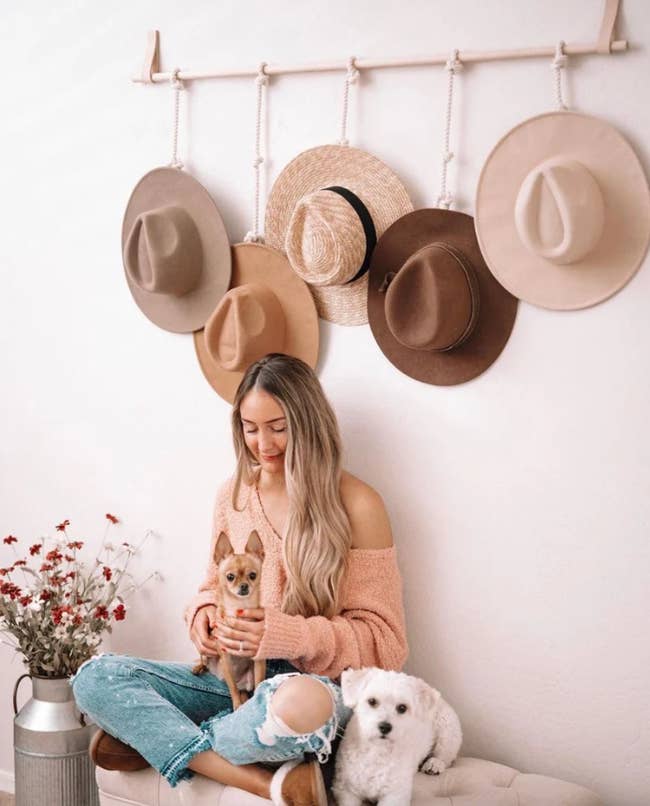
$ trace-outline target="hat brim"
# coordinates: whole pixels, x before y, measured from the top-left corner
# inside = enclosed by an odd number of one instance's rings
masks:
[[[478,183],[475,208],[477,236],[487,263],[498,280],[517,297],[537,306],[557,310],[570,310],[588,307],[606,299],[622,288],[637,271],[646,253],[650,236],[650,192],[642,166],[628,142],[613,126],[603,120],[573,112],[566,111],[543,114],[524,121],[508,132],[495,146],[483,166]],[[519,237],[514,218],[515,203],[523,181],[535,166],[548,159],[559,155],[583,163],[596,180],[605,200],[605,223],[602,237],[594,249],[582,259],[567,265],[557,265],[530,252]]]
[[[148,210],[168,205],[177,205],[187,210],[197,227],[200,236],[203,253],[203,264],[198,286],[190,292],[180,297],[145,291],[132,281],[125,266],[126,279],[135,301],[145,315],[155,324],[168,331],[186,333],[202,328],[219,301],[229,287],[231,273],[231,260],[230,245],[224,224],[214,201],[204,187],[190,175],[176,168],[157,168],[146,174],[138,183],[132,192],[125,211],[122,228],[122,253],[127,238],[138,215]]]
[[[401,216],[413,210],[413,205],[403,184],[397,176],[385,163],[365,151],[347,146],[325,145],[302,152],[285,167],[275,181],[268,198],[265,221],[265,237],[268,244],[285,253],[286,235],[295,206],[303,196],[330,186],[343,186],[359,197],[370,213],[378,238]],[[319,316],[328,321],[344,325],[359,325],[367,323],[367,291],[368,273],[348,285],[324,286],[309,286],[315,300]]]
[[[471,380],[485,371],[498,357],[508,340],[514,324],[518,304],[517,300],[497,282],[485,263],[476,239],[473,218],[463,213],[441,209],[421,209],[402,217],[387,230],[376,246],[369,272],[368,307],[369,324],[379,347],[391,363],[408,376],[425,383],[444,386],[458,384]],[[387,323],[385,311],[385,293],[379,290],[388,272],[398,272],[409,257],[422,248],[435,242],[443,242],[460,251],[473,266],[478,284],[480,301],[478,319],[470,337],[460,347],[444,352],[425,351],[409,349],[396,340]]]
[[[285,318],[285,340],[282,352],[301,359],[315,369],[319,347],[319,329],[316,308],[308,287],[293,271],[283,254],[265,245],[253,243],[241,243],[232,247],[232,274],[231,289],[249,283],[269,285],[280,302]],[[198,361],[204,375],[212,387],[222,398],[232,403],[245,371],[226,371],[215,363],[208,352],[204,338],[204,328],[194,333],[194,343]]]

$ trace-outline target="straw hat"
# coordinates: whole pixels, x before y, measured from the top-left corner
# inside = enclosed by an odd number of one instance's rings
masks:
[[[481,249],[492,272],[507,289],[521,299],[542,307],[560,310],[581,309],[603,301],[621,289],[637,271],[645,255],[650,237],[650,195],[643,169],[631,146],[615,128],[601,119],[574,112],[564,111],[544,114],[522,122],[503,137],[489,155],[480,175],[476,199],[476,230]]]
[[[463,213],[441,209],[421,209],[402,217],[387,230],[376,246],[369,273],[368,311],[370,327],[381,350],[391,362],[406,375],[429,384],[452,385],[465,382],[484,372],[497,358],[507,342],[513,327],[518,301],[500,285],[490,272],[482,256],[475,235],[473,218]]]
[[[310,149],[300,154],[285,167],[274,183],[267,203],[265,233],[267,243],[286,253],[293,270],[309,285],[321,318],[343,325],[358,325],[367,323],[367,271],[376,241],[395,220],[414,209],[405,188],[394,172],[380,160],[368,153],[348,146],[327,145]]]
[[[253,363],[269,353],[278,352],[300,358],[314,368],[318,357],[319,336],[318,319],[314,302],[307,286],[292,270],[283,254],[265,245],[254,243],[242,243],[232,247],[233,266],[231,287],[211,315],[204,329],[194,333],[194,343],[200,366],[207,380],[221,397],[231,403],[247,368]]]
[[[217,207],[205,188],[193,177],[178,168],[156,168],[144,176],[133,190],[125,211],[122,228],[122,250],[127,283],[138,306],[150,320],[163,329],[175,332],[190,332],[201,328],[228,287],[231,273],[231,258],[228,237]]]

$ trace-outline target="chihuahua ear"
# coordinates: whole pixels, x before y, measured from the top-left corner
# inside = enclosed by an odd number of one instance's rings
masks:
[[[245,552],[255,554],[263,561],[265,554],[262,542],[257,531],[253,529],[250,534],[245,548]]]
[[[215,545],[214,554],[214,561],[217,566],[221,563],[226,556],[234,553],[233,548],[225,532],[222,531]]]
[[[434,719],[436,710],[441,696],[440,692],[430,686],[422,680],[418,678],[416,684],[416,703],[421,713],[432,720]]]
[[[348,669],[343,671],[341,675],[341,684],[342,696],[344,704],[350,708],[354,708],[358,701],[367,677],[372,670],[368,668],[363,668],[358,670]]]

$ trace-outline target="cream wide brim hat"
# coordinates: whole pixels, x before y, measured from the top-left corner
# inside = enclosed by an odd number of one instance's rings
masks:
[[[475,226],[481,250],[490,269],[501,284],[517,297],[534,305],[555,310],[575,310],[595,305],[619,291],[637,271],[646,253],[650,237],[650,192],[641,164],[630,145],[615,128],[603,120],[576,112],[563,111],[544,114],[524,121],[508,132],[492,150],[481,171],[476,195]],[[568,237],[578,240],[595,227],[593,243],[578,251],[586,253],[562,263],[544,256],[543,242],[546,237],[552,253],[552,241]],[[526,222],[520,217],[523,194],[532,192],[524,202],[531,204]],[[566,173],[563,188],[560,174],[553,176],[546,171],[549,164],[552,171],[558,167]],[[534,230],[533,245],[522,228],[528,225]]]
[[[249,284],[268,286],[280,303],[284,320],[284,339],[282,345],[261,352],[254,360],[258,360],[269,352],[276,351],[300,358],[314,369],[317,363],[319,347],[319,332],[318,317],[314,301],[307,286],[293,271],[284,255],[269,246],[255,243],[242,243],[232,246],[232,269],[231,290]],[[193,333],[196,354],[203,373],[210,385],[223,398],[232,404],[239,385],[247,368],[237,371],[224,369],[210,355],[204,337],[205,329]]]
[[[305,197],[332,186],[346,188],[358,197],[369,212],[378,239],[395,220],[413,210],[413,205],[403,184],[394,172],[383,162],[365,151],[348,146],[326,145],[313,148],[299,154],[282,171],[274,183],[267,202],[265,222],[265,237],[268,244],[285,253],[290,225],[295,208]],[[359,325],[367,323],[367,300],[368,272],[356,280],[340,285],[316,285],[308,283],[320,317],[331,322],[344,325]],[[342,240],[335,251],[345,251],[346,243]],[[342,228],[341,235],[345,239],[345,232]]]
[[[199,234],[202,257],[201,272],[196,286],[188,293],[178,296],[147,291],[133,281],[125,264],[126,279],[133,298],[141,310],[152,322],[165,330],[182,333],[191,332],[203,327],[213,309],[229,287],[231,272],[231,257],[229,240],[222,218],[214,201],[208,192],[194,177],[177,168],[163,167],[152,170],[142,177],[131,193],[124,215],[122,227],[122,248],[123,252],[130,233],[139,216],[149,211],[167,206],[180,207],[189,214]]]

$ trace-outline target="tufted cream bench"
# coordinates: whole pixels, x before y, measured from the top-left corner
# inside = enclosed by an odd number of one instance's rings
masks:
[[[545,776],[523,773],[504,765],[473,758],[460,758],[454,766],[437,777],[417,773],[412,806],[604,806],[597,794],[580,786]],[[136,772],[112,772],[97,768],[96,775],[100,793],[101,806],[266,806],[271,802],[231,787],[226,787],[201,775],[196,775],[189,781],[184,781],[172,789],[162,777],[151,768]]]

